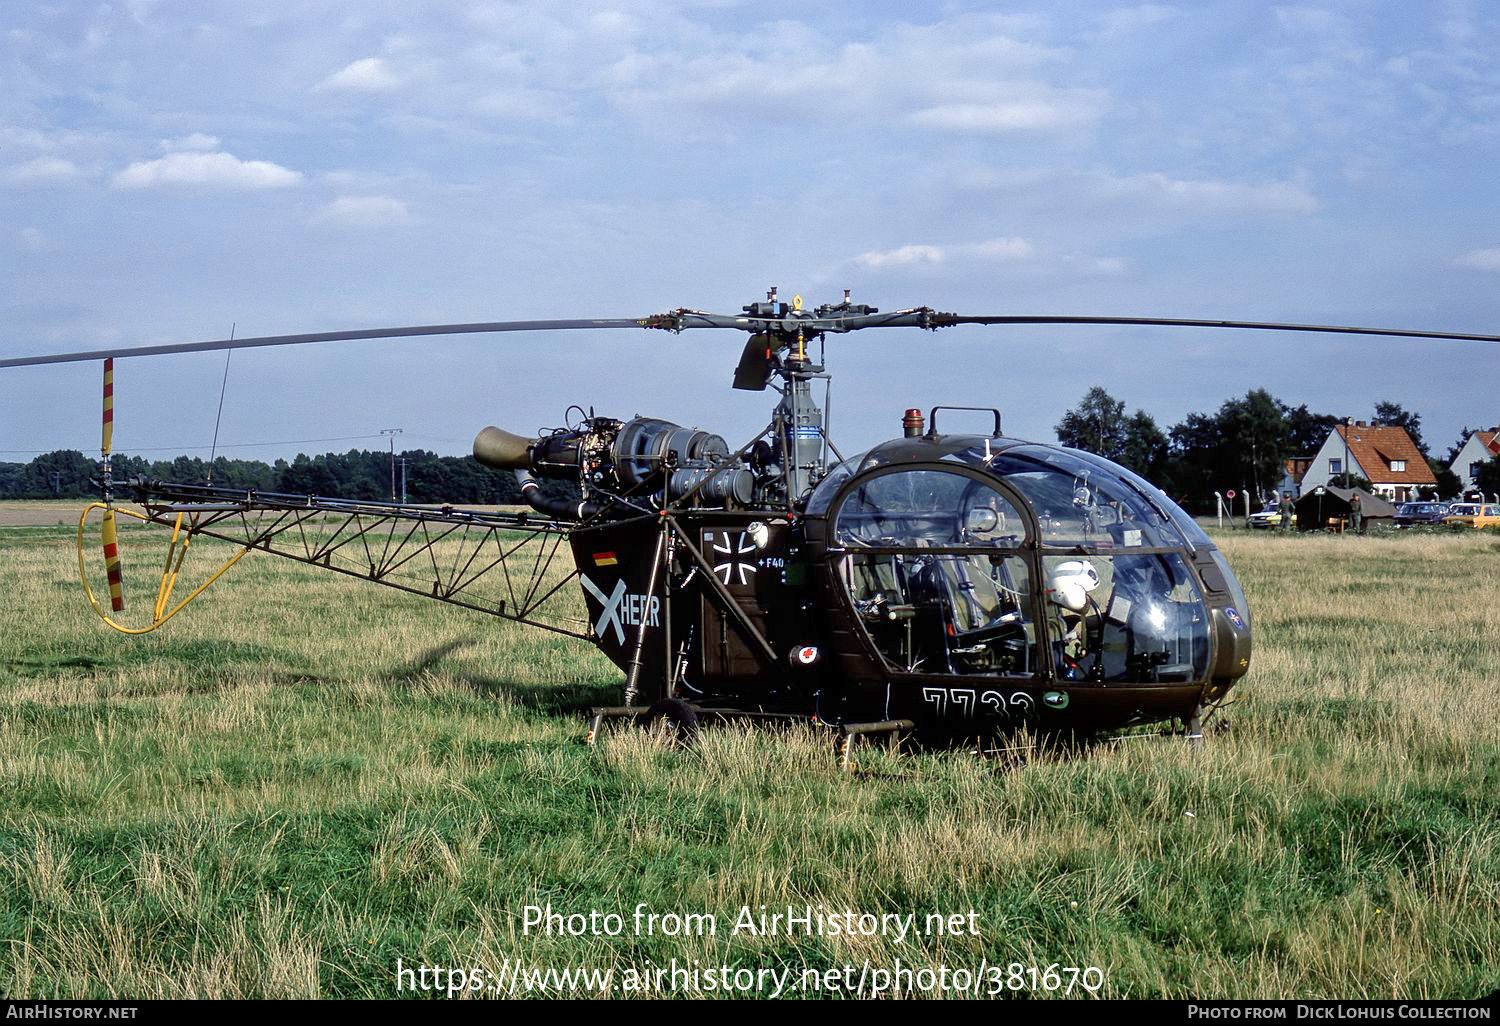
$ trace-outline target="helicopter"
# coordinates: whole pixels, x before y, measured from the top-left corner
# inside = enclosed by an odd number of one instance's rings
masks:
[[[481,322],[228,339],[0,360],[0,368],[102,359],[105,367],[101,497],[79,516],[79,569],[88,600],[108,625],[129,634],[157,630],[249,552],[261,551],[595,644],[623,673],[620,705],[591,709],[590,743],[611,719],[664,725],[685,741],[707,720],[805,721],[834,729],[843,766],[856,738],[877,735],[947,745],[1026,731],[1074,736],[1168,722],[1191,741],[1252,664],[1252,613],[1227,559],[1194,519],[1150,481],[1091,452],[1007,437],[998,409],[980,409],[992,430],[952,434],[939,426],[972,406],[899,410],[901,434],[847,458],[833,445],[813,384],[832,381],[822,354],[828,339],[875,328],[947,329],[964,325],[1122,325],[1327,333],[1496,342],[1500,336],[1328,325],[1141,317],[965,315],[918,307],[886,312],[850,299],[810,309],[771,290],[733,316],[685,308],[637,318]],[[485,466],[514,475],[529,510],[478,510],[263,492],[210,484],[112,478],[113,361],[122,358],[297,344],[444,335],[625,328],[675,332],[718,328],[747,336],[730,383],[734,389],[779,394],[766,427],[735,450],[718,434],[653,417],[611,418],[573,407],[564,426],[526,437],[490,425],[476,435],[472,454]],[[169,548],[148,624],[119,623],[123,597],[117,514],[171,529]],[[235,554],[188,596],[172,601],[187,550],[196,537],[229,542]],[[110,610],[94,592],[85,564],[85,527],[99,510]],[[542,479],[572,485],[567,498],[543,491]],[[141,509],[115,505],[122,494]]]

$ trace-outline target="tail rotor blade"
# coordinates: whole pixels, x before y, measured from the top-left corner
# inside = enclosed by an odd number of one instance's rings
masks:
[[[122,575],[116,517],[111,498],[111,461],[114,408],[113,358],[105,358],[104,365],[102,400],[101,466],[105,505],[101,526],[101,533],[112,612],[123,611]]]
[[[113,358],[107,358],[104,362],[101,452],[106,459],[110,456],[112,449],[112,436],[114,412]]]
[[[121,561],[119,553],[116,516],[113,508],[106,508],[103,514],[101,530],[111,608],[115,612],[121,612],[124,607],[122,585]]]

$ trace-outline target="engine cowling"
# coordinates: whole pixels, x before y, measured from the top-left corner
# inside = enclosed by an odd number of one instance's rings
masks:
[[[628,496],[664,495],[671,502],[692,494],[695,506],[745,506],[754,499],[755,475],[747,465],[723,466],[731,452],[722,436],[657,418],[639,417],[623,422],[606,418],[592,418],[575,427],[566,428],[538,437],[528,438],[489,425],[474,438],[474,457],[486,466],[553,479],[577,481],[585,494],[593,490]]]

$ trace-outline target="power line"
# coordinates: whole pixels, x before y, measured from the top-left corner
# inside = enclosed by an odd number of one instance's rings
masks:
[[[395,461],[394,444],[396,436],[404,433],[402,428],[381,429],[380,435],[389,436],[390,442],[390,498],[392,502],[396,502],[395,475]]]

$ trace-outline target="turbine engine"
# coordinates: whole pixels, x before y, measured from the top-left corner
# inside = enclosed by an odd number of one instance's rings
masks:
[[[568,520],[580,520],[619,501],[652,497],[673,503],[691,496],[691,504],[703,508],[737,508],[750,505],[756,494],[756,474],[741,460],[731,461],[731,452],[722,436],[655,418],[639,417],[624,421],[592,416],[576,426],[560,429],[532,439],[489,425],[474,441],[474,457],[488,467],[514,471],[530,504],[542,512]],[[535,477],[576,481],[584,501],[576,503],[543,497]]]

